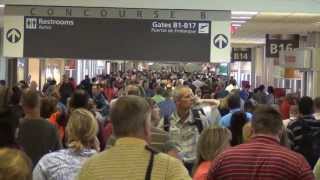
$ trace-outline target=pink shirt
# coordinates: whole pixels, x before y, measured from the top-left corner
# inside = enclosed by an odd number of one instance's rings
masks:
[[[197,169],[193,177],[193,180],[206,180],[207,178],[208,172],[211,166],[212,162],[213,161],[205,161],[201,163]]]

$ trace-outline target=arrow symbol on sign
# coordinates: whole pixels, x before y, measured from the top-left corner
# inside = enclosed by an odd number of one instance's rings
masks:
[[[11,43],[15,43],[19,41],[21,37],[21,33],[17,29],[13,28],[14,29],[10,29],[7,33],[7,40],[11,42]]]
[[[213,43],[217,44],[218,42],[218,48],[220,48],[220,49],[224,48],[224,44],[227,44],[228,42],[228,40],[221,34],[219,34],[218,37],[215,38],[215,42]]]

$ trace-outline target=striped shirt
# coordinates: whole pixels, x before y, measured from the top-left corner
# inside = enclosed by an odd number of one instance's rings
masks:
[[[169,134],[165,131],[155,127],[154,126],[151,130],[151,138],[150,147],[159,152],[167,153],[169,151],[177,148],[173,142],[170,142]]]
[[[99,154],[95,155],[86,162],[81,170],[79,175],[78,180],[144,180],[150,158],[150,152],[145,148],[147,144],[144,140],[135,138],[125,137],[127,138],[119,138],[116,142],[114,146],[107,150]],[[180,161],[163,153],[159,153],[154,156],[154,160],[152,168],[151,180],[191,180],[186,169]]]
[[[287,129],[288,134],[289,142],[291,146],[291,149],[303,155],[309,163],[312,169],[314,167],[316,163],[320,156],[320,122],[315,119],[314,116],[310,115],[306,115],[306,116],[299,117],[296,121],[292,121],[288,124]]]
[[[313,180],[315,179],[311,169],[306,160],[301,155],[281,146],[277,140],[269,136],[260,135],[255,137],[247,143],[228,149],[217,157],[214,161],[208,175],[208,180],[245,180],[257,180],[255,179],[264,180]]]

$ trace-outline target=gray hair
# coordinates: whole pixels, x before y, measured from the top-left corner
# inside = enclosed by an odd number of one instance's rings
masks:
[[[192,90],[187,86],[179,86],[175,88],[172,94],[173,100],[176,101],[180,99],[182,95],[182,91],[185,89],[189,89]]]

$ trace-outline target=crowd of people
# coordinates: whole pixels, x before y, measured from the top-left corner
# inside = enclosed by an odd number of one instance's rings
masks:
[[[195,72],[193,73],[160,71],[162,72],[130,70],[126,72],[116,72],[109,75],[102,75],[92,78],[88,76],[78,84],[71,78],[64,75],[61,82],[57,82],[53,79],[48,79],[41,89],[35,82],[20,81],[17,85],[8,86],[5,81],[0,80],[0,179],[13,180],[70,180],[74,179],[85,180],[105,179],[116,180],[124,179],[167,180],[189,180],[240,179],[307,180],[320,179],[320,98],[301,97],[297,94],[289,94],[278,98],[273,87],[261,85],[254,89],[247,83],[238,84],[234,78],[228,78],[210,73]]]

